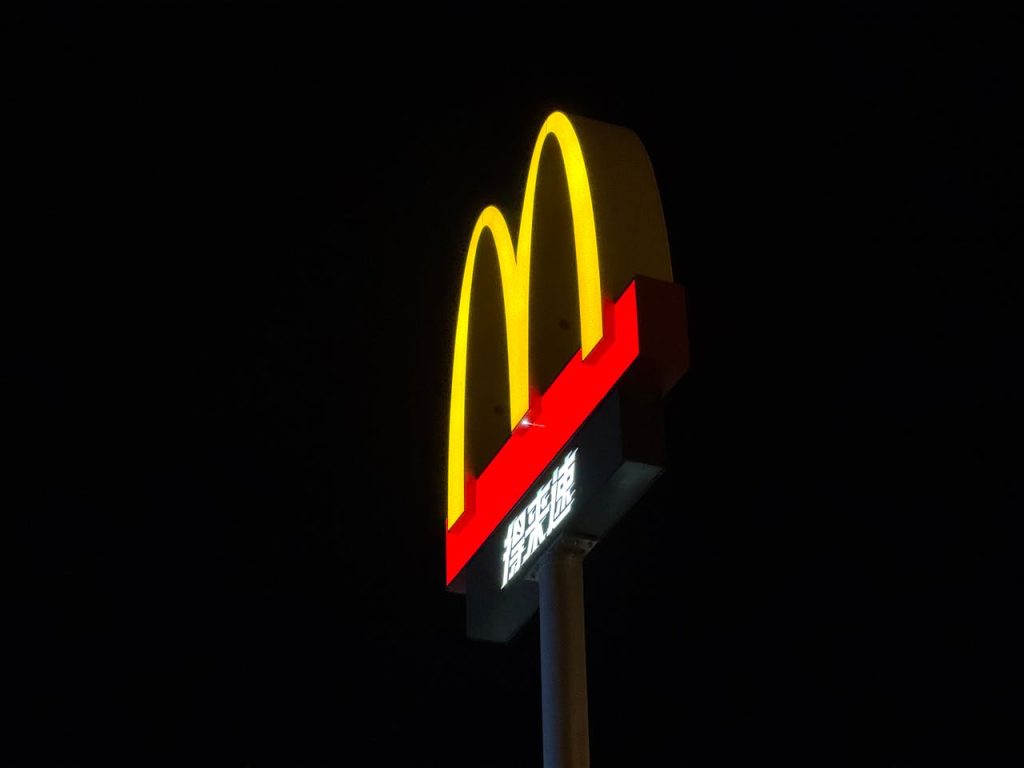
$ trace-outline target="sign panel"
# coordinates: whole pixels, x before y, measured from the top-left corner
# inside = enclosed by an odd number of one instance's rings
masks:
[[[488,205],[478,219],[470,239],[456,325],[449,430],[446,584],[467,594],[467,619],[470,636],[507,641],[537,608],[536,585],[529,578],[546,549],[563,534],[598,540],[661,471],[660,398],[687,368],[685,312],[681,287],[672,283],[663,218],[650,164],[639,140],[628,130],[555,112],[545,120],[531,157],[517,243],[498,208]],[[497,294],[491,285],[475,285],[480,252],[496,258],[489,275],[500,284],[500,315],[471,301],[482,290]],[[485,358],[503,340],[507,355],[499,365]],[[504,433],[495,430],[492,414],[507,414]],[[557,148],[561,175],[548,157]],[[574,274],[554,267],[575,263]],[[580,340],[568,345],[566,330]]]

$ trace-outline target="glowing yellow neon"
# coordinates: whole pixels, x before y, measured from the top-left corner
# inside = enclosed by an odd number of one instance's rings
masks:
[[[557,140],[568,184],[574,231],[580,311],[582,356],[586,358],[602,338],[601,291],[595,220],[590,187],[581,146],[571,122],[563,112],[553,112],[544,123],[535,144],[528,173],[517,246],[513,247],[512,238],[505,219],[495,206],[487,206],[480,215],[473,230],[466,261],[457,319],[451,397],[448,469],[448,506],[447,525],[450,529],[464,511],[465,453],[465,399],[469,320],[474,267],[480,239],[485,229],[489,231],[496,245],[503,295],[506,325],[509,379],[510,429],[514,429],[526,414],[529,403],[529,303],[530,263],[534,208],[540,159],[545,140],[551,135]]]

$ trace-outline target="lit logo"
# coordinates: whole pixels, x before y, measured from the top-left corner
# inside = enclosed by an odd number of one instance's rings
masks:
[[[454,340],[447,469],[446,582],[450,586],[466,565],[551,464],[640,354],[635,275],[671,282],[671,270],[660,202],[649,161],[638,138],[625,129],[585,120],[574,121],[559,111],[546,118],[532,150],[516,241],[498,207],[488,206],[481,212],[472,231],[463,274]],[[535,211],[542,152],[546,146],[557,147],[565,182],[571,216],[580,337],[578,350],[543,393],[531,389],[530,311],[532,254],[544,252],[535,242]],[[482,471],[469,466],[466,453],[467,367],[474,275],[481,243],[485,236],[493,242],[501,285],[508,373],[509,437]],[[503,587],[557,525],[572,504],[556,494],[541,511],[545,496],[534,500],[508,524],[502,576]],[[594,148],[594,166],[605,181],[595,198],[583,147]],[[571,477],[573,462],[566,458],[543,488]]]

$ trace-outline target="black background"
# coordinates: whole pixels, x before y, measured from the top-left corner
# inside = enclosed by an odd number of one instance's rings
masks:
[[[477,212],[489,202],[517,210],[534,136],[554,108],[628,126],[645,142],[661,188],[676,278],[687,289],[693,367],[666,402],[671,464],[646,497],[586,561],[592,765],[1015,765],[1021,756],[1020,448],[1022,195],[1020,13],[936,13],[923,4],[808,9],[772,4],[656,12],[636,5],[557,12],[537,8],[324,10],[284,3],[147,3],[130,6],[50,4],[15,33],[5,124],[14,244],[3,259],[4,519],[2,762],[6,764],[531,766],[541,764],[537,620],[505,647],[465,640],[462,598],[443,588],[444,473],[451,343],[464,250]]]

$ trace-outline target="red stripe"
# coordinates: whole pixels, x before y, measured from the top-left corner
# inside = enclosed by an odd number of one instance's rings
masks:
[[[639,342],[635,281],[605,313],[602,340],[584,363],[579,350],[548,389],[530,409],[527,419],[542,426],[519,426],[477,479],[468,478],[464,513],[446,535],[446,582],[450,584],[488,537],[614,386],[639,354]]]

